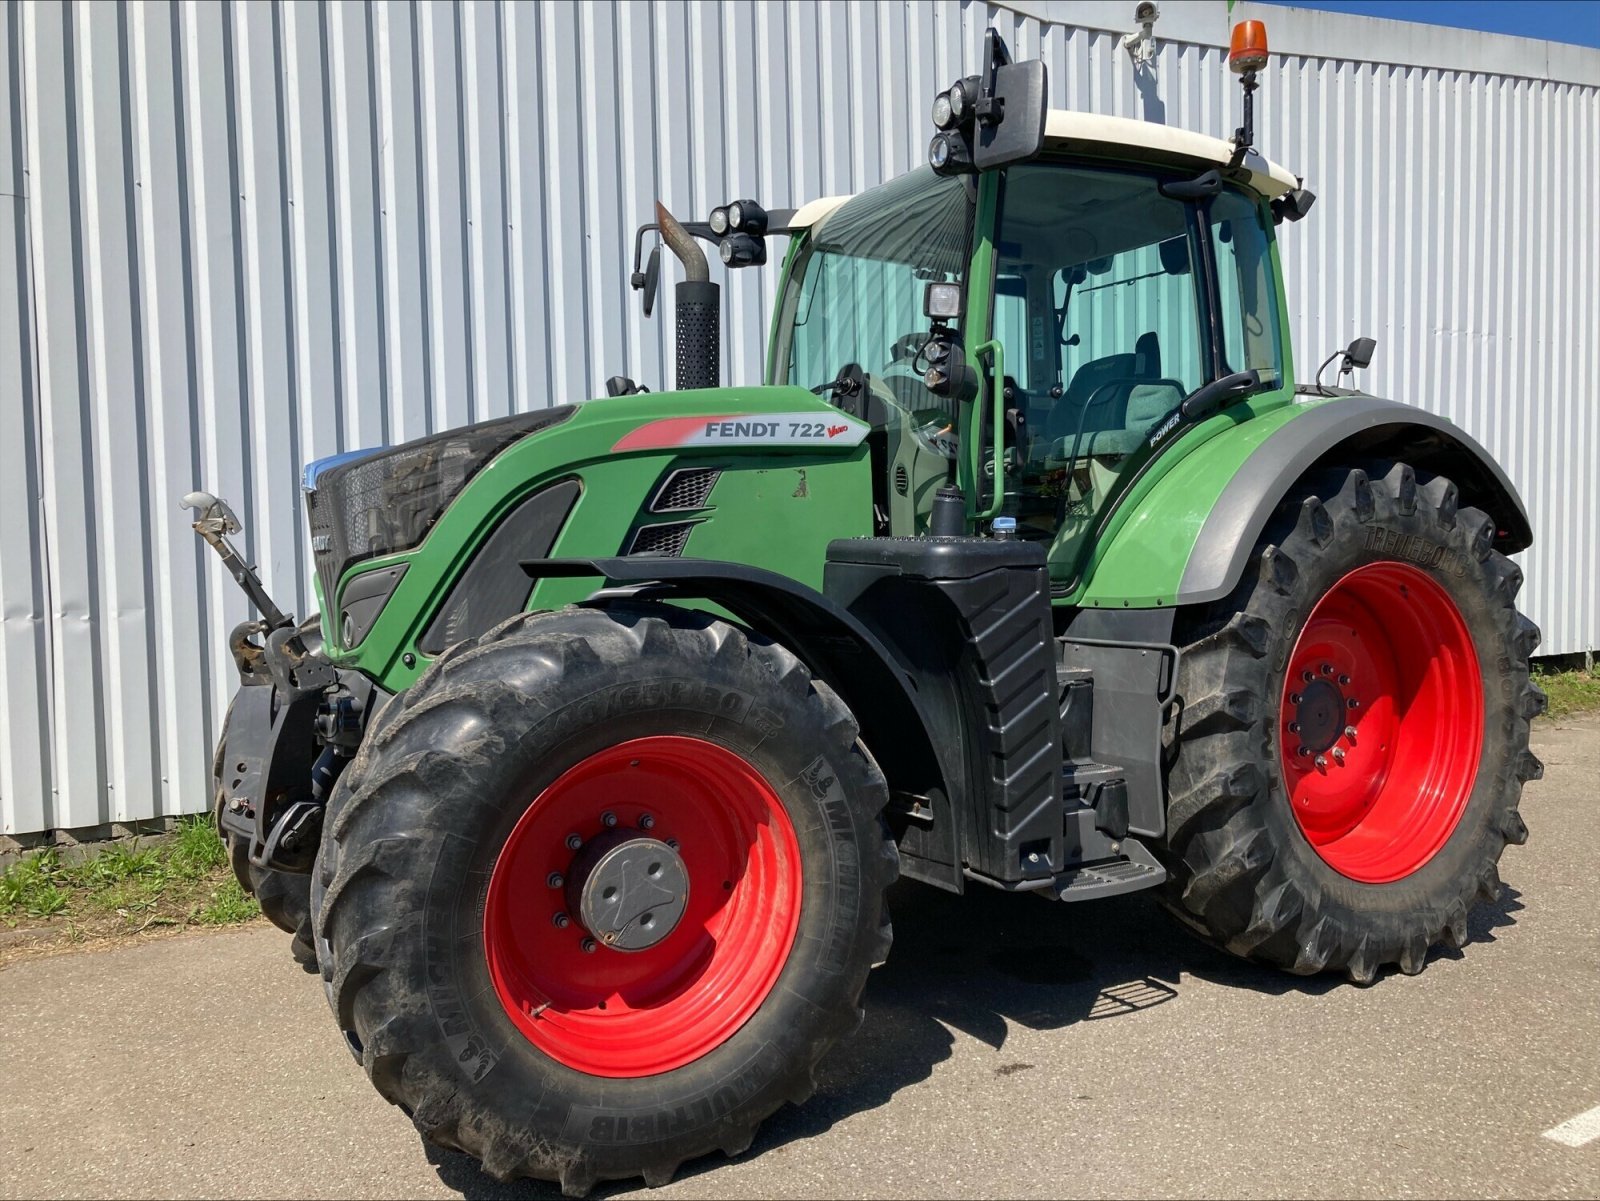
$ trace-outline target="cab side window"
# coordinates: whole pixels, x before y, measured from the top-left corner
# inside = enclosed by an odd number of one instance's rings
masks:
[[[1266,383],[1281,384],[1284,376],[1278,332],[1278,303],[1268,234],[1259,209],[1240,193],[1224,191],[1213,199],[1209,208],[1210,233],[1217,270],[1223,335],[1224,373],[1256,369]]]

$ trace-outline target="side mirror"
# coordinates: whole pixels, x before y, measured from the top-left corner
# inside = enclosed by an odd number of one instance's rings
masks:
[[[977,125],[973,162],[980,171],[1030,159],[1038,155],[1043,148],[1047,110],[1047,71],[1043,61],[1038,59],[996,67],[993,72],[992,95],[996,110],[991,120],[985,120],[981,109]],[[998,37],[991,31],[988,37]]]
[[[1370,337],[1361,337],[1352,341],[1344,352],[1344,360],[1341,366],[1341,373],[1357,369],[1364,369],[1369,366],[1376,349],[1376,340]]]
[[[643,302],[643,312],[646,319],[652,315],[659,286],[661,249],[659,243],[651,249],[642,280]]]
[[[968,174],[1031,158],[1042,150],[1047,112],[1047,72],[1042,60],[1014,63],[1004,40],[992,27],[985,36],[984,64],[979,75],[961,78],[935,97],[931,115],[937,131],[929,145],[929,161],[938,175]]]

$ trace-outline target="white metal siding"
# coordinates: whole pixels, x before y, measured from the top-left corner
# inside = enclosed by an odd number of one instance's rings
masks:
[[[1155,71],[1135,73],[1119,43],[1128,3],[603,3],[107,3],[5,0],[0,39],[0,833],[19,834],[203,809],[212,732],[233,685],[222,638],[247,608],[176,509],[176,497],[201,484],[233,500],[270,589],[306,609],[311,579],[296,479],[303,460],[592,394],[617,371],[665,383],[670,307],[646,324],[626,283],[631,231],[657,195],[688,216],[741,194],[778,204],[865,188],[922,161],[930,96],[974,61],[991,20],[1019,54],[1049,59],[1053,104],[1227,133],[1237,120],[1223,0],[1166,7]],[[1261,91],[1260,143],[1321,196],[1308,222],[1282,230],[1299,374],[1357,333],[1380,339],[1371,388],[1446,414],[1489,446],[1522,489],[1538,533],[1525,600],[1553,653],[1600,647],[1596,394],[1600,264],[1600,53],[1568,47],[1266,7],[1277,57]],[[775,272],[735,272],[726,291],[727,375],[759,377]]]

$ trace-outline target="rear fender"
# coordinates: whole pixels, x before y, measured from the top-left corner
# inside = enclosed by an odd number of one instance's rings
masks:
[[[1292,406],[1286,413],[1240,422],[1205,441],[1129,503],[1129,515],[1118,520],[1106,545],[1096,549],[1091,575],[1076,603],[1086,607],[1161,607],[1208,603],[1229,595],[1242,577],[1252,550],[1278,504],[1306,474],[1322,466],[1378,458],[1402,459],[1420,469],[1447,475],[1460,489],[1460,503],[1483,509],[1496,523],[1495,547],[1506,554],[1525,549],[1533,540],[1524,504],[1506,474],[1481,445],[1442,416],[1392,401],[1359,394]]]

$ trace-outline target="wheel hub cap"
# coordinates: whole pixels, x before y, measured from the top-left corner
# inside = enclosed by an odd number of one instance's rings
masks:
[[[619,951],[641,951],[660,943],[675,930],[688,905],[689,877],[681,855],[664,842],[650,837],[614,835],[597,840],[581,851],[569,877],[569,904],[582,923],[603,945]]]
[[[1303,686],[1299,702],[1294,706],[1300,744],[1316,754],[1330,749],[1338,740],[1345,725],[1346,701],[1337,685],[1325,679],[1314,679]]]

